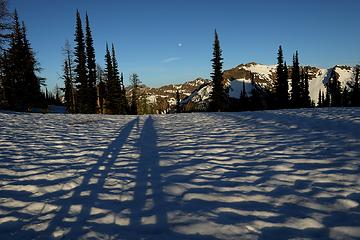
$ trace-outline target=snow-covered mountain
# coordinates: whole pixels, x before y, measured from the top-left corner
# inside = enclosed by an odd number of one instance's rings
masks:
[[[179,90],[180,98],[183,99],[189,96],[196,90],[206,84],[210,83],[210,80],[205,79],[201,78],[195,78],[197,79],[180,84],[172,84],[163,86],[156,88],[149,87],[145,85],[140,86],[140,91],[141,97],[146,97],[147,103],[153,105],[157,112],[162,112],[168,110],[169,107],[176,105],[176,92]],[[129,99],[133,91],[129,86],[127,93]]]
[[[253,63],[241,64],[231,69],[224,71],[224,79],[226,80],[229,87],[229,95],[233,98],[239,98],[244,83],[247,92],[250,96],[252,87],[251,82],[251,76],[254,75],[255,82],[259,85],[265,87],[272,87],[276,78],[276,65],[265,65],[252,62]],[[334,69],[339,78],[342,88],[346,86],[348,81],[352,79],[353,68],[348,66],[342,66],[338,65],[333,68],[327,69],[310,66],[306,66],[309,72],[309,85],[310,97],[316,104],[318,100],[319,89],[324,92],[326,88],[326,84],[329,80],[332,69]],[[197,89],[188,97],[184,99],[182,103],[186,105],[190,103],[195,104],[202,105],[206,104],[212,91],[212,88],[210,84],[206,84]],[[289,77],[291,73],[291,67],[289,70]],[[290,78],[289,83],[290,85]]]
[[[141,95],[147,99],[147,103],[153,107],[157,113],[165,112],[170,108],[176,105],[176,92],[179,91],[182,105],[186,110],[195,110],[199,111],[203,110],[207,107],[212,89],[211,80],[200,78],[180,84],[174,84],[162,86],[158,88],[153,88],[143,85],[141,87]],[[251,77],[253,74],[256,84],[265,88],[273,86],[276,78],[276,65],[265,65],[252,62],[245,64],[241,64],[233,68],[224,71],[224,78],[229,89],[229,97],[238,99],[244,83],[248,95],[251,95],[252,86],[251,83]],[[328,69],[311,66],[306,66],[309,73],[309,87],[311,99],[317,104],[319,91],[325,92],[326,84],[330,77],[331,71],[334,69],[339,78],[342,87],[346,86],[348,81],[352,79],[353,68],[348,66],[342,66],[338,65],[333,68]],[[131,95],[131,87],[127,92],[129,98]],[[289,78],[289,91],[291,88],[290,83],[291,81]],[[289,68],[289,76],[291,76],[291,68]]]

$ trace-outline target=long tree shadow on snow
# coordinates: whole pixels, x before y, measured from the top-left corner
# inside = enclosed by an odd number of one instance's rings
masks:
[[[130,217],[129,230],[133,232],[131,239],[167,239],[170,235],[173,240],[198,239],[217,240],[212,236],[204,236],[192,233],[182,233],[174,231],[173,226],[169,225],[168,212],[175,209],[171,208],[171,202],[167,199],[168,195],[164,189],[167,183],[166,179],[161,175],[165,171],[164,167],[160,166],[160,160],[165,160],[159,155],[160,147],[157,145],[158,137],[153,118],[151,116],[146,119],[141,132],[140,137],[136,145],[140,151],[140,155],[135,178],[135,185],[133,195],[133,199]]]
[[[91,214],[91,207],[101,200],[99,200],[99,194],[104,187],[106,179],[110,172],[112,167],[114,164],[120,151],[128,138],[134,126],[139,120],[138,118],[126,124],[120,131],[118,135],[108,147],[100,158],[84,176],[83,180],[75,190],[71,197],[67,199],[60,205],[60,209],[52,219],[44,233],[49,239],[61,233],[56,233],[58,228],[71,228],[68,232],[61,234],[62,238],[77,239],[83,235],[89,229],[84,229]],[[76,216],[76,222],[69,223],[65,219],[73,217],[71,213],[71,207],[76,204],[82,205],[80,212]],[[82,204],[85,201],[91,204]],[[96,179],[95,183],[92,181]]]
[[[159,161],[159,153],[157,145],[157,135],[154,126],[154,121],[151,116],[145,121],[137,146],[140,148],[140,156],[137,169],[133,199],[133,206],[131,210],[130,223],[130,227],[138,231],[143,232],[158,233],[167,231],[168,225],[166,211],[163,206],[164,206],[165,200],[161,181]],[[152,208],[148,209],[146,205],[148,199],[153,201]],[[144,220],[148,217],[148,221]]]
[[[178,118],[169,119],[172,124],[163,124],[159,130],[160,142],[165,143],[160,145],[161,160],[164,161],[163,177],[166,189],[169,218],[172,227],[185,235],[196,230],[200,236],[214,236],[223,239],[234,239],[234,235],[241,239],[287,239],[297,237],[316,239],[330,239],[332,229],[340,223],[353,228],[358,222],[358,207],[349,209],[341,202],[347,200],[358,201],[358,195],[353,194],[344,199],[339,190],[356,189],[356,181],[351,180],[357,176],[359,168],[344,165],[354,163],[354,157],[343,155],[344,151],[353,149],[353,155],[358,154],[357,142],[351,142],[347,145],[348,134],[340,134],[331,127],[330,131],[322,127],[317,129],[317,124],[306,125],[308,121],[291,119],[261,112],[243,113],[213,113],[189,115],[182,119]],[[179,222],[173,223],[172,216],[181,212],[189,218],[193,216],[193,224]],[[187,187],[179,187],[179,191],[169,191],[171,185],[175,187],[183,185]],[[333,172],[341,173],[341,182],[333,176]],[[326,124],[338,124],[337,119],[329,119]],[[230,226],[235,228],[233,233],[225,229]],[[201,226],[212,226],[202,231]],[[330,193],[331,196],[321,196],[322,193]],[[321,219],[317,216],[328,216]]]

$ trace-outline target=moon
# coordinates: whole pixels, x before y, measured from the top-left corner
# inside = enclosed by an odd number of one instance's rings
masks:
[[[178,47],[182,47],[182,43],[178,43]]]

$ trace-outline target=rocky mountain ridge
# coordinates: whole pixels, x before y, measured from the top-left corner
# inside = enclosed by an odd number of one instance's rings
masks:
[[[140,90],[141,94],[154,109],[155,113],[159,113],[167,111],[176,105],[176,92],[179,91],[182,105],[187,109],[190,109],[197,105],[196,109],[201,109],[205,108],[208,102],[212,89],[211,81],[203,78],[198,78],[181,84],[173,84],[162,86],[158,88],[154,88],[143,85]],[[253,74],[255,82],[260,86],[265,87],[272,87],[276,79],[276,65],[268,65],[253,62],[245,64],[241,64],[233,68],[224,71],[223,75],[229,90],[229,96],[238,99],[243,86],[244,81],[247,93],[250,94],[252,88],[251,81],[251,77]],[[302,66],[307,68],[309,75],[309,84],[310,98],[317,104],[319,90],[325,92],[327,83],[330,77],[331,72],[334,68],[342,87],[346,86],[348,81],[352,80],[353,72],[353,67],[341,65],[337,65],[329,69],[310,66]],[[289,76],[291,76],[291,67],[289,67]],[[131,88],[128,92],[129,98],[131,94]],[[289,90],[290,86],[291,79],[289,79]]]
[[[180,99],[184,99],[188,97],[195,91],[205,85],[210,83],[210,80],[199,77],[195,79],[181,84],[171,84],[162,86],[157,88],[153,87],[149,87],[145,85],[141,85],[139,90],[140,96],[140,105],[147,105],[146,107],[152,109],[146,109],[153,113],[163,113],[168,111],[176,105],[176,94],[179,90]],[[127,96],[129,99],[131,98],[132,90],[130,86],[127,90]]]
[[[256,84],[260,86],[269,88],[273,87],[276,80],[276,65],[268,65],[253,62],[245,64],[241,64],[233,68],[224,71],[223,75],[229,89],[229,96],[238,99],[244,83],[247,94],[250,95],[252,87],[251,82],[251,77],[253,76]],[[332,68],[327,69],[325,68],[320,68],[312,66],[302,66],[302,68],[307,68],[309,75],[309,88],[311,100],[317,105],[319,91],[326,92],[326,85],[331,75],[332,70],[334,69],[343,89],[353,77],[353,67],[342,65],[337,65]],[[184,99],[183,102],[184,106],[191,105],[199,105],[201,110],[207,104],[212,90],[211,85],[208,85],[193,92],[189,97]],[[289,92],[291,88],[291,79],[289,79]],[[289,76],[291,76],[291,67],[289,67]]]

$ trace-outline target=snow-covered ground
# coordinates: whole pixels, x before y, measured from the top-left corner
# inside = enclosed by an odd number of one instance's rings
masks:
[[[0,113],[0,239],[176,239],[360,239],[360,109],[345,108],[341,109],[318,109],[231,113],[203,113],[148,116],[118,116]]]

